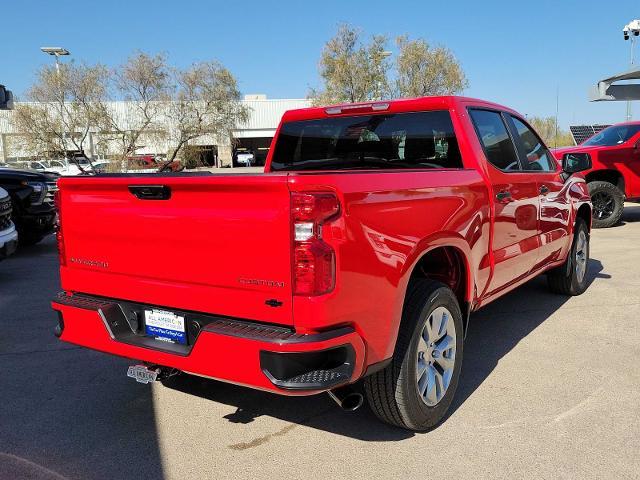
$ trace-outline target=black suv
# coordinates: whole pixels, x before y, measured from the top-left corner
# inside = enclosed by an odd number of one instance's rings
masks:
[[[24,245],[32,245],[38,243],[48,234],[54,231],[56,222],[56,209],[54,203],[54,194],[57,189],[57,180],[60,175],[53,173],[42,173],[19,169],[0,167],[0,186],[8,192],[12,201],[12,217],[19,234],[19,244]]]

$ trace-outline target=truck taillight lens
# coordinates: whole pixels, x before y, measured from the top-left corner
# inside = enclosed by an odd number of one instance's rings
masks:
[[[322,239],[322,225],[336,218],[340,212],[340,206],[337,196],[330,192],[293,192],[291,196],[291,203],[293,227],[293,277],[294,295],[314,296],[329,293],[335,286],[335,250]]]
[[[335,285],[335,252],[329,245],[322,241],[316,239],[309,242],[301,242],[296,245],[294,251],[294,283],[295,287],[294,292],[297,295],[304,295],[311,296],[323,294],[332,291]]]
[[[56,233],[56,237],[57,245],[59,256],[59,261],[61,266],[66,266],[66,258],[64,240],[62,228],[61,194],[59,189],[57,190],[54,194],[54,201],[56,208],[58,216],[58,223]]]

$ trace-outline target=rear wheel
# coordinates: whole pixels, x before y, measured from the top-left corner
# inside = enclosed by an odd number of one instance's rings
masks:
[[[624,205],[624,194],[617,186],[605,181],[593,181],[588,183],[588,187],[591,197],[593,208],[592,224],[594,228],[607,228],[618,224],[622,216]]]
[[[552,291],[560,294],[573,296],[582,294],[587,289],[587,274],[589,258],[589,247],[590,237],[586,223],[581,218],[577,218],[574,230],[574,237],[571,249],[564,264],[548,272],[547,277],[549,286]]]
[[[416,431],[428,430],[436,426],[445,416],[456,390],[462,364],[463,342],[462,315],[455,295],[449,288],[439,282],[423,279],[412,281],[409,287],[400,329],[392,362],[384,369],[366,378],[364,382],[366,396],[372,410],[381,420],[392,425]]]

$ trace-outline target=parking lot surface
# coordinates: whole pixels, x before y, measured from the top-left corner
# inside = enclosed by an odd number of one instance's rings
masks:
[[[589,290],[581,297],[567,298],[549,293],[543,276],[474,314],[465,346],[463,374],[449,419],[430,433],[415,434],[382,425],[366,407],[352,414],[341,412],[326,395],[304,398],[285,398],[199,378],[180,378],[169,386],[137,384],[125,375],[129,361],[58,342],[52,333],[56,318],[48,303],[59,289],[55,243],[52,237],[35,247],[21,249],[17,255],[0,264],[0,479],[60,479],[341,478],[640,478],[640,205],[627,205],[622,226],[592,232]]]

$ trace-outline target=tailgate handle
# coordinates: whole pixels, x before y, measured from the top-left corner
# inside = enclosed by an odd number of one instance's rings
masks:
[[[169,186],[163,185],[132,185],[128,187],[130,192],[138,198],[142,200],[165,200],[170,199],[171,195],[171,190]]]

